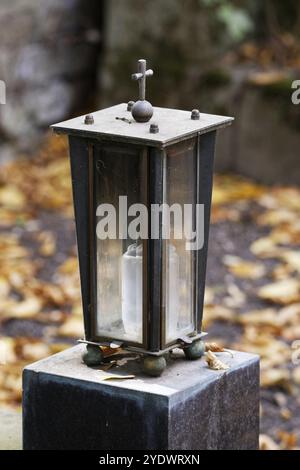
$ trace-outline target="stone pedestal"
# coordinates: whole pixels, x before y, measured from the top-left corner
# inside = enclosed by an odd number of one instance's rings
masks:
[[[81,356],[84,346],[80,345],[29,366],[24,370],[23,427],[24,450],[74,450],[149,450],[256,449],[258,445],[259,421],[259,360],[257,356],[236,352],[232,358],[226,353],[219,357],[231,367],[228,371],[215,371],[208,369],[205,360],[188,361],[184,359],[181,352],[174,356],[161,378],[151,378],[143,375],[138,361],[130,361],[125,365],[110,372],[118,374],[135,374],[135,379],[103,381],[99,370],[89,368],[82,363]]]

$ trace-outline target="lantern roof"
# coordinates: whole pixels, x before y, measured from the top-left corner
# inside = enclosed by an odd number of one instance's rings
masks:
[[[136,122],[133,118],[127,103],[121,104],[100,110],[87,116],[82,116],[53,125],[52,127],[56,133],[74,135],[94,139],[101,139],[120,142],[133,143],[137,143],[157,147],[164,147],[185,139],[216,130],[220,128],[229,126],[235,118],[201,113],[195,118],[193,114],[195,110],[193,112],[174,109],[155,107],[153,109],[153,116],[149,122]]]

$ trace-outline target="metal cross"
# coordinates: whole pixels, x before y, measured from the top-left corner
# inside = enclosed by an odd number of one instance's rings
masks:
[[[142,59],[141,58],[138,62],[138,73],[136,73],[132,75],[132,79],[139,82],[139,99],[144,102],[146,95],[146,78],[152,76],[153,76],[153,70],[149,69],[150,70],[146,70],[146,60]]]

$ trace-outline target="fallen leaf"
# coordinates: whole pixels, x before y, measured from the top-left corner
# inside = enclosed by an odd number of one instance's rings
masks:
[[[280,224],[293,223],[295,217],[295,213],[291,210],[287,209],[289,208],[283,207],[285,208],[278,208],[274,210],[267,211],[262,214],[258,217],[257,218],[257,223],[261,225],[276,226]]]
[[[283,408],[281,409],[280,410],[280,414],[283,419],[287,421],[291,419],[292,415],[292,412],[287,408]]]
[[[15,349],[15,342],[13,338],[1,338],[0,341],[0,365],[13,363],[17,361],[17,357]]]
[[[246,297],[244,293],[236,284],[232,283],[229,283],[227,287],[228,296],[224,297],[223,301],[226,306],[232,308],[239,308],[244,305],[245,301],[246,301]]]
[[[205,358],[209,368],[213,370],[227,370],[230,368],[229,365],[228,365],[224,363],[216,357],[214,353],[210,351],[207,351],[205,354]]]
[[[259,437],[259,449],[263,451],[271,451],[280,450],[280,448],[278,444],[269,436],[264,434],[261,434]]]
[[[206,287],[205,290],[204,301],[204,305],[208,306],[213,304],[214,296],[214,290],[212,288],[208,287]]]
[[[225,349],[217,344],[218,343],[213,342],[211,343],[205,343],[205,350],[206,352],[210,351],[214,353],[218,352],[222,352],[229,353],[233,358],[233,354],[230,350],[226,349]]]
[[[135,377],[135,375],[127,375],[111,374],[103,372],[101,374],[101,380],[105,380],[103,381],[110,380],[123,380],[134,379]]]
[[[235,322],[236,316],[236,312],[228,308],[224,307],[221,305],[214,305],[212,306],[205,306],[204,309],[203,323],[205,328],[206,328],[212,323],[216,321],[233,322]]]
[[[271,308],[266,309],[255,310],[243,313],[237,317],[237,321],[242,324],[247,325],[252,325],[256,326],[263,325],[267,325],[278,328],[280,323],[278,314],[276,310]]]
[[[266,370],[262,370],[261,373],[261,385],[263,388],[278,387],[290,388],[290,372],[286,369],[268,369]]]
[[[43,306],[42,300],[36,297],[30,297],[20,302],[14,302],[8,310],[4,314],[4,318],[11,318],[26,319],[35,317],[41,310]]]
[[[22,191],[19,190],[16,186],[9,184],[8,184],[1,188],[0,189],[0,204],[10,209],[17,210],[23,209],[26,203],[26,199]]]
[[[274,242],[270,237],[264,237],[259,239],[258,239],[250,245],[250,251],[256,256],[262,258],[273,258],[278,256],[279,249]]]
[[[292,251],[288,251],[281,253],[280,258],[284,261],[285,261],[287,265],[291,268],[291,270],[297,271],[300,275],[300,251],[294,251],[290,250]]]
[[[6,278],[5,278],[1,276],[0,279],[0,297],[5,298],[3,297],[7,297],[10,291],[10,285]]]
[[[47,231],[43,231],[38,233],[37,239],[40,243],[39,252],[42,256],[48,257],[53,256],[56,250],[56,238],[53,232]]]
[[[50,349],[48,345],[43,342],[37,342],[31,343],[27,342],[29,343],[24,344],[22,348],[22,355],[24,359],[24,360],[33,361],[37,361],[46,357],[50,355]]]
[[[283,304],[288,304],[300,301],[300,284],[298,279],[290,278],[273,283],[265,286],[259,289],[258,296],[263,299],[276,303]]]
[[[260,278],[265,275],[266,271],[265,267],[262,263],[256,262],[246,261],[236,256],[226,255],[223,259],[223,263],[228,267],[230,272],[236,276],[241,278],[252,279],[256,279]]]
[[[81,338],[83,335],[84,330],[83,327],[83,319],[82,319],[70,317],[61,327],[57,329],[56,334],[59,336],[73,338]]]
[[[249,83],[250,83],[257,86],[265,86],[275,84],[283,81],[287,79],[288,75],[284,72],[280,71],[264,71],[262,72],[252,72],[248,78]]]
[[[300,366],[296,367],[292,372],[292,378],[294,382],[298,385],[300,385]]]
[[[283,449],[290,450],[296,447],[297,443],[297,435],[294,433],[293,432],[291,433],[281,430],[279,431],[278,432],[278,437],[280,440],[281,441],[280,444]]]

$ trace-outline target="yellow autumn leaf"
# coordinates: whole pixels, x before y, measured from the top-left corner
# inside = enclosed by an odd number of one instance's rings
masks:
[[[247,261],[235,256],[230,255],[226,255],[223,259],[223,263],[228,267],[230,272],[236,276],[241,278],[256,279],[260,278],[265,275],[266,271],[265,267],[262,263],[258,262]]]
[[[30,297],[20,302],[16,302],[9,308],[5,314],[5,318],[14,318],[23,319],[32,318],[36,316],[41,310],[43,306],[42,300],[36,297]]]
[[[235,322],[236,317],[236,313],[232,310],[221,305],[215,305],[211,306],[205,306],[204,309],[203,324],[206,329],[212,322],[216,321]]]
[[[288,77],[287,73],[282,71],[261,71],[259,72],[255,72],[251,73],[248,79],[249,83],[250,83],[257,86],[265,86],[275,84],[287,79]]]
[[[224,363],[219,359],[216,357],[214,353],[209,350],[206,352],[205,353],[205,358],[209,368],[213,370],[219,371],[220,370],[227,370],[231,367],[229,365]]]
[[[228,296],[227,296],[223,298],[223,302],[226,307],[233,308],[238,308],[242,307],[246,300],[246,296],[242,290],[234,283],[232,282],[227,285],[227,288]]]
[[[280,257],[291,269],[297,271],[300,275],[300,251],[295,251],[289,250],[291,251],[286,251],[282,253],[281,253]]]
[[[230,354],[233,358],[233,352],[219,345],[215,342],[211,342],[209,343],[205,343],[205,350],[206,352],[210,351],[214,353],[218,353],[221,352]]]
[[[259,225],[276,226],[280,224],[293,223],[295,218],[295,214],[293,211],[286,208],[282,208],[278,209],[278,208],[273,210],[267,211],[260,215],[256,220]]]
[[[298,279],[290,278],[266,285],[259,289],[258,296],[262,299],[270,301],[275,303],[282,304],[288,304],[300,301],[300,284]]]
[[[297,366],[292,372],[292,378],[294,382],[298,385],[300,385],[300,366]]]
[[[71,316],[69,319],[65,321],[63,325],[59,328],[57,330],[56,334],[59,336],[73,338],[82,338],[84,332],[83,325],[83,319],[76,317],[72,318]]]
[[[37,238],[40,243],[39,252],[41,255],[46,257],[53,256],[56,250],[56,238],[53,232],[48,231],[39,232]]]
[[[259,439],[259,449],[262,451],[273,451],[280,450],[280,448],[278,444],[269,436],[264,434],[260,434]]]
[[[279,316],[276,310],[271,308],[264,309],[249,311],[237,316],[237,321],[242,324],[247,325],[255,325],[253,326],[267,325],[277,327],[280,325]]]
[[[251,244],[250,247],[250,251],[256,256],[262,258],[272,258],[277,257],[280,249],[277,247],[273,240],[269,237],[264,237],[259,239],[258,239]]]
[[[297,434],[293,432],[290,433],[283,430],[279,430],[278,433],[278,437],[280,440],[280,442],[281,448],[287,450],[291,450],[295,448],[297,444],[298,438]]]
[[[13,338],[0,338],[0,366],[4,364],[9,364],[13,363],[17,361],[17,357],[15,349],[15,342]]]
[[[0,298],[2,298],[7,297],[10,291],[10,285],[6,278],[2,276],[0,276]]]
[[[289,341],[293,341],[299,339],[300,337],[300,324],[296,325],[293,325],[284,329],[282,332],[282,336],[285,340]]]
[[[6,207],[7,208],[14,210],[18,210],[23,209],[26,203],[26,199],[22,191],[19,190],[16,186],[9,184],[8,184],[1,188],[0,189],[0,205],[2,205]]]
[[[272,368],[274,369],[270,369],[262,370],[261,373],[261,386],[264,388],[275,387],[281,386],[285,388],[289,388],[290,386],[290,372],[286,369]]]

